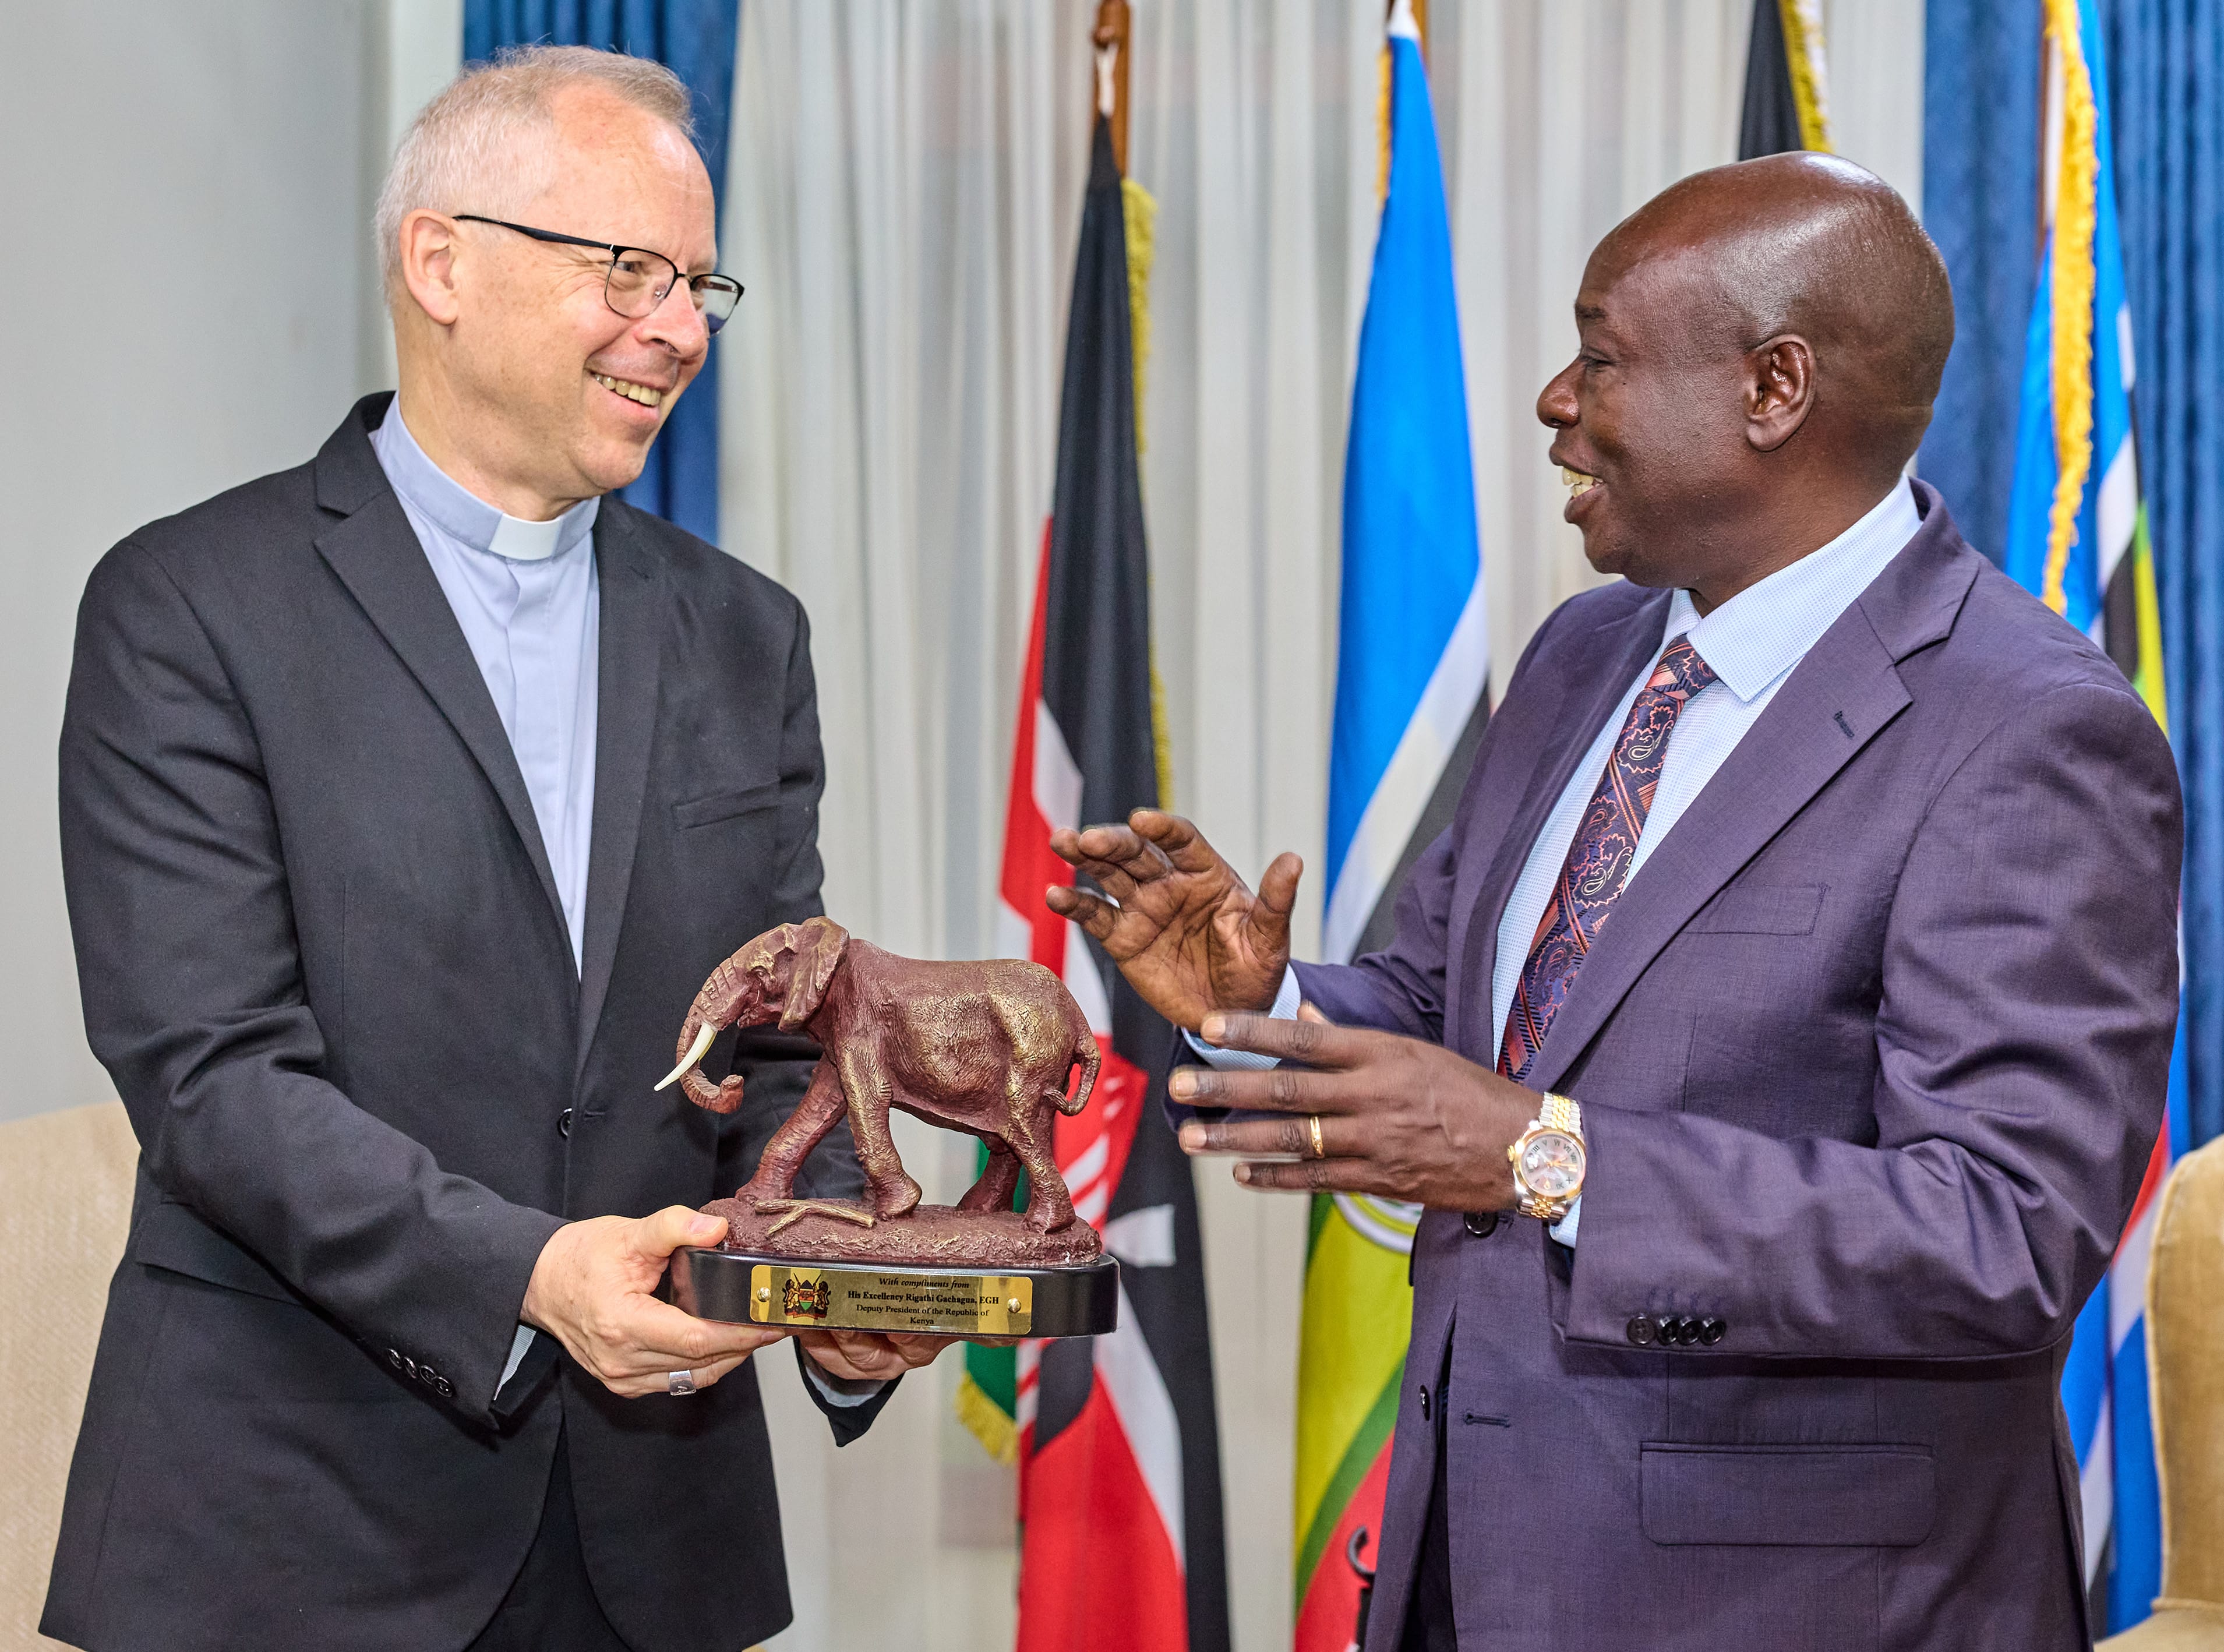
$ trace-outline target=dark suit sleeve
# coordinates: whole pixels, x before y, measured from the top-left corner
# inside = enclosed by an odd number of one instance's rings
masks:
[[[423,1146],[359,1109],[323,1077],[325,1038],[307,1003],[281,847],[255,731],[192,607],[154,554],[127,541],[95,570],[82,605],[60,752],[61,835],[66,883],[89,1041],[120,1091],[155,1186],[229,1234],[367,1345],[436,1370],[436,1390],[474,1420],[487,1421],[533,1265],[559,1218],[505,1201],[477,1182],[445,1172]]]
[[[2029,700],[1984,738],[1944,783],[1918,832],[1892,901],[1880,983],[1875,1143],[1769,1137],[1694,1113],[1585,1108],[1592,1154],[1577,1244],[1558,1304],[1569,1339],[1620,1345],[1632,1315],[1666,1306],[1726,1320],[1721,1353],[1872,1358],[1986,1358],[2041,1350],[2063,1339],[2106,1267],[2143,1177],[2164,1111],[2178,988],[2175,940],[2182,819],[2171,752],[2144,706],[2120,687],[2062,687]]]

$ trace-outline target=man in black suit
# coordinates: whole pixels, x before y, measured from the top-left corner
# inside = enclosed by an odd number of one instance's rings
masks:
[[[820,911],[816,820],[823,774],[805,615],[787,592],[694,538],[607,495],[630,480],[740,292],[717,275],[711,183],[686,135],[686,92],[658,66],[609,54],[543,47],[464,77],[419,117],[379,202],[401,389],[359,404],[313,461],[141,529],[103,560],[85,595],[61,749],[62,843],[88,1032],[129,1110],[142,1149],[130,1250],[115,1278],[73,1466],[42,1630],[87,1649],[702,1649],[747,1647],[790,1617],[767,1435],[750,1354],[780,1332],[697,1321],[653,1295],[671,1251],[720,1237],[693,1207],[734,1187],[801,1087],[815,1050],[763,1035],[713,1054],[747,1079],[747,1106],[723,1120],[653,1089],[695,986],[741,938]],[[840,1442],[864,1430],[897,1374],[938,1352],[938,1341],[806,1334],[797,1357]]]

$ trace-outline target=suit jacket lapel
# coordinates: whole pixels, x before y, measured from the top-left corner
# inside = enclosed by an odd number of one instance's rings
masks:
[[[667,608],[661,572],[639,543],[627,507],[606,497],[595,530],[600,597],[596,776],[584,944],[578,1060],[584,1070],[611,977],[637,845],[658,699],[662,635]]]
[[[1924,490],[1926,527],[1819,640],[1620,897],[1545,1041],[1528,1083],[1547,1090],[1564,1077],[1646,967],[1671,938],[1911,700],[1895,668],[1910,652],[1945,635],[1976,572],[1976,557],[1963,547],[1945,514]]]
[[[1461,1026],[1451,1043],[1473,1048],[1492,1036],[1491,1010],[1498,927],[1506,904],[1538,838],[1582,757],[1637,673],[1659,649],[1670,595],[1663,591],[1598,630],[1587,662],[1576,662],[1571,706],[1566,716],[1548,716],[1529,759],[1531,777],[1513,820],[1501,833],[1473,902],[1465,943],[1465,987],[1457,1001],[1479,1003],[1485,1014],[1480,1027]],[[1494,1047],[1476,1059],[1495,1060]]]
[[[318,537],[315,547],[454,729],[488,780],[530,859],[560,934],[565,932],[561,904],[525,782],[477,661],[397,497],[381,483],[349,515]],[[376,469],[365,438],[358,435],[365,459]]]

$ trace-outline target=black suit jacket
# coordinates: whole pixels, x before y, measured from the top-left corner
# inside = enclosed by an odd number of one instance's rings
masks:
[[[816,822],[823,773],[805,614],[786,591],[686,533],[607,497],[594,531],[601,599],[596,787],[582,971],[576,965],[523,780],[465,638],[368,442],[389,397],[361,402],[314,459],[141,530],[103,559],[85,594],[60,755],[63,858],[89,1037],[125,1101],[142,1149],[131,1244],[115,1279],[70,1481],[43,1632],[90,1648],[461,1648],[488,1621],[534,1537],[559,1428],[566,1435],[585,1560],[608,1617],[636,1647],[746,1647],[789,1620],[771,1460],[753,1369],[688,1398],[614,1399],[542,1334],[519,1376],[500,1386],[525,1286],[542,1244],[566,1219],[701,1203],[734,1188],[808,1074],[811,1046],[771,1040],[712,1053],[749,1073],[748,1105],[723,1121],[653,1086],[669,1065],[677,1024],[701,978],[742,939],[820,910]],[[829,1415],[843,1440],[866,1427],[879,1403]]]

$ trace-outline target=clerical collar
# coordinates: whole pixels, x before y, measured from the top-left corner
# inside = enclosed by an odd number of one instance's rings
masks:
[[[452,537],[471,548],[515,561],[540,561],[568,552],[590,536],[599,510],[599,498],[586,499],[551,521],[537,522],[514,517],[477,497],[441,470],[422,450],[402,420],[397,396],[370,439],[381,465],[395,488],[409,504]]]

